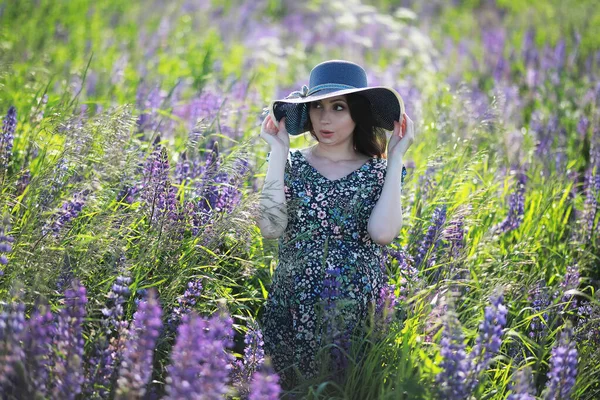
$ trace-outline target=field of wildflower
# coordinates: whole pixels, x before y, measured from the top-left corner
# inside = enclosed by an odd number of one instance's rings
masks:
[[[438,0],[422,2],[409,0],[134,0],[2,0],[0,12],[0,399],[455,399],[599,399],[600,395],[600,10],[596,0]],[[403,197],[404,226],[396,241],[386,248],[389,285],[382,290],[367,331],[353,338],[336,331],[332,321],[322,352],[323,374],[284,391],[263,350],[259,320],[277,261],[277,241],[263,239],[255,223],[269,146],[259,138],[264,106],[305,84],[312,65],[337,57],[364,65],[371,85],[389,85],[400,91],[418,135],[405,160],[408,171]],[[307,147],[309,138],[293,138],[292,147]]]

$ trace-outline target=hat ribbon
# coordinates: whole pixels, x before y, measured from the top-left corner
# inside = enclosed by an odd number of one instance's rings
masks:
[[[285,99],[296,98],[304,98],[322,90],[331,89],[343,90],[346,89],[355,89],[355,87],[353,86],[343,84],[331,83],[328,83],[317,85],[310,89],[305,85],[303,85],[301,91],[295,91],[289,94]]]

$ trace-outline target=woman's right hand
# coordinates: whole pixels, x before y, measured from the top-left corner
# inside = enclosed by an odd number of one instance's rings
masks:
[[[285,116],[279,122],[279,126],[276,125],[269,115],[267,115],[262,124],[260,137],[270,145],[271,151],[275,151],[279,150],[286,154],[289,150],[290,146],[290,138],[285,126]]]

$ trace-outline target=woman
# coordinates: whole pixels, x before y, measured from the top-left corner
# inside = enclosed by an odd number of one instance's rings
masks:
[[[271,104],[268,115],[263,122],[261,136],[270,146],[268,168],[261,198],[261,214],[257,222],[264,238],[279,238],[279,261],[262,319],[265,348],[281,378],[283,388],[291,388],[297,381],[296,372],[306,379],[317,374],[317,355],[327,329],[322,313],[335,303],[337,316],[345,323],[342,330],[350,331],[366,320],[369,307],[375,300],[385,280],[381,247],[393,241],[402,227],[401,191],[404,173],[403,157],[414,140],[414,124],[404,112],[403,100],[394,89],[383,87],[368,87],[365,71],[358,65],[347,61],[333,60],[319,64],[311,71],[309,87]],[[289,134],[296,135],[308,131],[318,141],[314,146],[290,152]],[[393,131],[386,150],[386,130]]]

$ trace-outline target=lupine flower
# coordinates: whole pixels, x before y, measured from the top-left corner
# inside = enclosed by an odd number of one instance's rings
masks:
[[[456,213],[454,217],[448,222],[440,236],[450,244],[450,248],[448,254],[451,260],[448,269],[451,279],[465,279],[466,271],[463,273],[458,272],[461,266],[459,260],[465,245],[465,231],[464,226],[465,208]]]
[[[255,321],[251,321],[248,325],[248,329],[244,341],[245,344],[243,360],[236,360],[232,367],[232,372],[231,374],[233,383],[239,394],[244,398],[248,396],[250,382],[252,375],[262,367],[265,359],[263,336],[259,326]]]
[[[16,196],[20,196],[24,191],[27,186],[29,185],[31,178],[31,173],[28,168],[27,170],[22,170],[20,175],[18,177],[17,181],[15,185],[16,190],[15,193]]]
[[[157,299],[155,290],[149,290],[146,299],[138,304],[138,309],[133,317],[133,326],[130,332],[130,336],[127,342],[120,369],[118,382],[117,397],[121,399],[134,398],[142,398],[146,392],[146,386],[150,379],[152,373],[153,357],[155,347],[162,325],[161,317],[162,311]]]
[[[323,285],[321,293],[321,298],[326,302],[327,306],[332,307],[332,303],[338,298],[340,294],[339,289],[341,285],[338,279],[341,273],[339,268],[327,268],[323,281]]]
[[[555,299],[559,299],[564,305],[561,309],[561,315],[567,315],[575,313],[578,307],[578,300],[575,295],[567,293],[571,290],[579,288],[580,282],[580,277],[579,268],[577,264],[567,266],[565,275],[553,297]]]
[[[8,111],[6,117],[4,118],[2,131],[0,135],[0,173],[5,172],[11,159],[14,139],[14,135],[17,122],[17,112],[15,107],[11,106]]]
[[[466,353],[462,328],[454,311],[449,310],[444,319],[444,327],[440,344],[440,348],[442,359],[440,366],[443,370],[436,376],[436,381],[440,386],[440,391],[444,399],[453,400],[461,400],[466,399],[469,392],[466,383],[471,365]]]
[[[41,397],[48,397],[48,373],[51,367],[52,345],[56,332],[55,318],[48,307],[42,306],[36,310],[26,324],[23,341],[23,348],[25,352],[25,363],[28,376],[32,386]]]
[[[52,389],[52,398],[75,399],[77,395],[81,392],[81,387],[84,381],[83,370],[83,360],[84,342],[82,330],[83,320],[86,314],[85,306],[87,302],[86,291],[85,287],[74,281],[71,289],[66,290],[65,295],[65,305],[58,315],[56,338],[56,350],[54,358],[53,375],[53,381],[56,383]]]
[[[532,376],[531,371],[527,366],[526,368],[518,370],[515,374],[515,382],[511,385],[511,389],[512,393],[507,397],[507,400],[535,400],[535,390],[532,386],[531,380]]]
[[[243,364],[249,375],[261,367],[264,361],[265,356],[263,347],[264,345],[262,333],[259,326],[255,321],[251,321],[248,326],[248,330],[245,336],[244,344],[245,344]]]
[[[548,373],[548,383],[542,397],[546,400],[565,399],[570,399],[571,393],[576,381],[577,373],[578,355],[575,343],[572,339],[573,333],[571,327],[565,327],[561,333],[558,342],[552,350],[550,361],[550,369]]]
[[[12,251],[12,243],[14,242],[14,238],[8,234],[11,229],[10,221],[10,217],[7,213],[3,218],[0,224],[0,265],[8,265],[8,259],[6,255]],[[0,275],[1,277],[4,273],[3,269],[0,269]]]
[[[140,190],[141,185],[136,185],[126,184],[122,188],[117,195],[116,200],[122,202],[129,204],[134,203],[136,196]]]
[[[397,275],[399,280],[397,284],[399,293],[398,298],[399,301],[406,301],[410,294],[412,289],[418,286],[420,282],[417,269],[413,267],[414,261],[408,252],[403,249],[395,250],[388,246],[384,250],[387,255],[393,257],[398,263],[398,271]]]
[[[86,372],[82,395],[85,398],[96,398],[107,399],[110,392],[110,389],[113,384],[112,376],[114,371],[113,366],[114,364],[111,355],[109,341],[103,338],[96,341],[93,346],[86,363]]]
[[[157,119],[158,110],[162,102],[166,96],[158,87],[153,88],[147,96],[145,96],[145,88],[141,84],[138,90],[138,104],[143,111],[140,115],[138,120],[139,132],[147,131],[154,132],[158,126],[159,122]],[[142,96],[147,98],[142,100]]]
[[[158,144],[157,146],[147,161],[144,167],[144,178],[141,191],[143,199],[150,212],[150,220],[154,222],[158,221],[162,215],[166,215],[170,220],[179,220],[178,210],[178,202],[176,196],[177,192],[176,188],[172,186],[168,174],[170,168],[168,159],[167,150]]]
[[[588,130],[589,124],[589,120],[585,117],[581,117],[578,123],[577,128],[578,133],[582,136],[585,136]]]
[[[529,337],[537,342],[541,342],[548,332],[549,315],[547,311],[551,303],[550,296],[547,289],[544,284],[539,283],[530,290],[528,299],[531,305],[532,311],[535,314],[541,314],[541,316],[534,316],[531,320],[529,330]]]
[[[415,259],[415,267],[419,268],[430,250],[430,249],[436,242],[446,219],[446,205],[436,208],[433,213],[430,224],[424,237],[421,241]]]
[[[201,280],[191,280],[188,284],[184,294],[178,297],[177,300],[178,305],[172,311],[168,320],[168,325],[175,329],[183,317],[191,312],[196,304],[202,293],[202,285]]]
[[[376,329],[379,334],[385,334],[395,315],[396,307],[398,304],[398,299],[395,294],[395,285],[387,283],[381,287],[376,303],[376,308],[375,312],[376,318]]]
[[[64,202],[57,214],[53,217],[53,221],[42,228],[42,233],[45,234],[51,231],[56,236],[60,233],[61,229],[70,221],[78,217],[78,216],[85,205],[85,193],[80,193],[75,195],[73,199],[68,201]]]
[[[600,327],[598,323],[600,320],[600,306],[596,303],[587,303],[587,302],[578,308],[578,317],[576,331],[576,338],[577,342],[581,342],[588,341],[587,345],[592,348],[596,349],[600,347]]]
[[[582,225],[582,235],[581,239],[586,243],[590,241],[594,230],[594,223],[598,208],[597,196],[600,191],[595,186],[594,177],[591,169],[588,169],[585,176],[585,184],[584,191],[586,195],[581,223]]]
[[[509,200],[509,209],[507,217],[501,222],[491,229],[498,234],[505,233],[519,228],[522,222],[524,213],[525,193],[526,175],[520,172],[517,176],[517,186],[515,192],[510,195]]]
[[[502,343],[502,331],[506,323],[507,311],[506,307],[502,304],[503,296],[499,294],[491,296],[491,305],[485,308],[484,318],[479,327],[479,335],[469,357],[471,361],[471,370],[470,368],[471,379],[469,383],[471,391],[475,389],[479,376],[488,366],[492,358],[499,350]]]
[[[239,186],[243,183],[241,178],[249,171],[249,162],[245,159],[238,159],[231,173],[219,171],[220,161],[218,154],[218,145],[216,141],[213,148],[207,158],[202,179],[200,183],[198,192],[201,197],[196,206],[195,212],[199,221],[194,224],[200,226],[208,224],[214,214],[232,212],[239,203],[241,199],[242,193]]]
[[[254,372],[250,386],[250,393],[248,399],[251,400],[277,400],[282,391],[279,382],[279,376],[273,372],[269,365],[265,365],[265,367],[258,371]]]
[[[206,90],[198,97],[193,99],[185,104],[174,109],[173,114],[187,122],[187,128],[191,130],[195,128],[198,123],[202,121],[212,121],[218,114],[222,106],[224,99],[216,93]]]
[[[50,175],[50,181],[39,195],[38,200],[39,207],[41,210],[45,210],[52,204],[55,199],[55,197],[62,189],[69,175],[69,163],[64,157],[59,159]]]
[[[323,281],[323,285],[321,293],[321,298],[323,302],[324,322],[324,342],[327,344],[334,344],[331,348],[331,358],[333,362],[333,367],[338,371],[344,370],[348,361],[345,356],[344,352],[348,350],[350,345],[350,332],[351,328],[342,324],[341,312],[338,308],[337,300],[340,296],[340,291],[341,283],[338,278],[342,272],[337,268],[327,268]]]
[[[18,302],[14,302],[9,305],[4,305],[0,312],[0,393],[10,388],[11,380],[14,376],[15,372],[15,365],[22,362],[24,358],[24,353],[20,343],[25,325],[25,307],[23,303]]]
[[[232,345],[232,319],[226,314],[222,312],[208,319],[202,318],[193,312],[186,316],[179,327],[176,342],[172,352],[171,365],[167,367],[168,374],[166,390],[168,399],[206,399],[221,398],[227,391],[227,381],[233,357],[225,351]]]
[[[123,306],[127,301],[130,294],[129,285],[131,282],[131,278],[125,275],[119,275],[115,280],[107,296],[108,300],[108,306],[102,309],[102,314],[107,318],[107,322],[114,328],[117,328],[124,314]],[[111,327],[106,326],[107,330]]]
[[[178,184],[182,184],[186,185],[202,174],[203,170],[203,166],[196,161],[189,160],[186,153],[184,152],[180,154],[180,159],[176,165],[175,170],[175,182]]]

